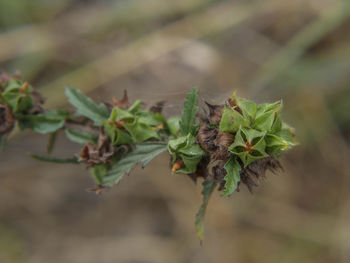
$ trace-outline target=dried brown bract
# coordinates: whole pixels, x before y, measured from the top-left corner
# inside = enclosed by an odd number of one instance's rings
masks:
[[[123,95],[122,99],[119,100],[115,98],[112,98],[112,101],[114,105],[122,109],[126,109],[130,107],[130,103],[128,99],[127,91],[125,89]]]
[[[266,171],[269,170],[274,173],[278,170],[282,170],[283,172],[283,168],[278,160],[273,157],[268,157],[257,160],[250,164],[240,172],[241,182],[246,185],[249,191],[252,192],[253,188],[258,186],[260,180],[265,178]]]
[[[0,135],[2,136],[6,136],[11,132],[14,127],[15,123],[15,118],[9,106],[2,104],[0,104]]]
[[[82,149],[80,155],[80,161],[87,164],[89,167],[93,167],[97,164],[104,163],[108,163],[108,162],[112,157],[115,152],[114,148],[110,142],[109,138],[101,129],[100,133],[97,146],[91,142],[88,142]]]
[[[158,102],[150,108],[150,111],[154,113],[160,113],[158,114],[162,113],[163,108],[165,103],[165,101],[161,101],[159,102]]]
[[[197,134],[197,139],[200,144],[200,145],[207,153],[211,153],[215,151],[217,148],[216,143],[215,145],[215,140],[219,132],[219,129],[217,128],[213,128],[209,127],[207,123],[205,123],[205,122],[201,124],[199,130]]]
[[[222,111],[224,107],[224,105],[212,105],[207,102],[205,102],[209,109],[209,113],[208,120],[210,124],[218,124],[220,122],[222,115]]]

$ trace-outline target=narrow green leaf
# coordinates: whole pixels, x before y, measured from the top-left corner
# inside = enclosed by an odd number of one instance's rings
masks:
[[[67,138],[74,142],[81,144],[86,144],[84,143],[90,142],[97,143],[97,137],[89,133],[81,131],[76,130],[66,129],[65,131]]]
[[[49,138],[47,148],[47,154],[51,154],[54,148],[57,138],[57,136],[58,132],[56,131],[52,133],[49,136]]]
[[[75,164],[79,164],[79,162],[78,158],[74,157],[72,158],[68,158],[64,159],[52,157],[39,155],[30,153],[30,156],[35,159],[40,161],[56,163],[64,164],[68,163]]]
[[[182,115],[180,122],[180,129],[181,135],[185,136],[190,133],[194,136],[197,128],[195,122],[196,115],[198,111],[198,88],[192,88],[188,94],[185,100]]]
[[[166,150],[166,144],[162,143],[146,143],[142,144],[137,144],[134,150],[125,155],[123,158],[116,162],[102,179],[103,184],[107,186],[111,186],[118,183],[122,179],[123,175],[129,173],[133,166],[134,166],[138,163],[142,163],[143,167],[148,164],[150,160],[154,158],[161,153]]]
[[[216,182],[213,180],[211,181],[204,181],[202,184],[203,188],[202,192],[203,200],[201,205],[196,215],[195,224],[197,235],[201,241],[202,242],[204,238],[204,228],[203,226],[204,218],[209,200],[216,186]]]
[[[93,100],[83,95],[79,90],[72,87],[67,87],[65,90],[65,94],[67,97],[69,101],[77,110],[80,114],[94,121],[95,125],[100,126],[102,122],[108,119],[109,115],[109,111],[106,106],[102,103],[98,105],[93,102]]]
[[[230,195],[237,189],[238,183],[240,180],[240,173],[241,167],[239,163],[236,159],[236,158],[231,157],[227,162],[224,167],[226,171],[226,175],[224,178],[226,182],[225,184],[225,188],[223,192],[222,196],[228,196]]]

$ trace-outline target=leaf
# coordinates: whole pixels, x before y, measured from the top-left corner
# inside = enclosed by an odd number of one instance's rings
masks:
[[[204,231],[203,226],[204,218],[209,200],[216,186],[216,182],[213,180],[210,181],[204,181],[202,184],[203,188],[202,192],[203,200],[201,205],[196,215],[195,224],[197,235],[202,243],[204,236]]]
[[[124,156],[123,158],[116,162],[102,179],[103,185],[110,186],[116,184],[120,181],[124,174],[129,173],[133,166],[134,166],[138,163],[142,163],[143,167],[147,164],[154,158],[166,150],[166,143],[145,143],[143,144],[136,144],[135,149]]]
[[[197,128],[195,124],[195,120],[198,109],[199,109],[197,105],[198,103],[198,88],[192,88],[188,94],[185,100],[181,118],[180,123],[180,129],[181,135],[185,136],[190,133],[194,136]]]
[[[74,157],[72,158],[68,158],[64,159],[52,157],[39,155],[30,153],[30,156],[35,159],[40,161],[56,163],[64,164],[68,163],[75,164],[79,164],[79,162],[78,158]]]
[[[158,149],[160,150],[154,150],[156,151],[152,152],[146,157],[142,160],[142,168],[145,168],[148,164],[151,161],[160,154],[166,151],[166,147],[162,148]]]
[[[84,143],[90,142],[97,143],[97,136],[95,136],[89,133],[77,130],[65,129],[65,131],[67,138],[74,142],[81,144],[86,144]]]
[[[77,110],[80,114],[92,120],[96,126],[100,126],[101,125],[103,121],[107,120],[109,116],[109,111],[106,106],[102,103],[98,105],[93,102],[93,100],[83,95],[79,90],[72,87],[66,87],[65,92],[66,97],[67,96],[68,100]]]
[[[237,188],[238,187],[238,183],[240,180],[240,173],[241,167],[239,163],[236,159],[231,157],[227,162],[224,167],[226,171],[226,175],[224,178],[226,182],[225,184],[225,188],[223,192],[222,196],[228,196],[232,194]]]

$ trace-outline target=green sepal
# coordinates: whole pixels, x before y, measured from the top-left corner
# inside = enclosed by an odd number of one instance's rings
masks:
[[[266,147],[266,151],[269,153],[278,157],[285,151],[291,148],[297,144],[291,131],[292,130],[286,129],[282,129],[281,131],[274,134],[267,134],[266,137],[266,143],[267,143]]]
[[[4,102],[11,108],[14,113],[22,113],[33,107],[33,100],[30,93],[31,88],[29,85],[27,88],[23,89],[24,82],[18,80],[14,80],[14,79],[9,81],[9,82],[4,90],[1,95]]]
[[[245,118],[238,112],[233,108],[231,108],[225,107],[222,113],[222,117],[219,126],[220,131],[229,133],[233,133],[237,132],[240,127],[247,127],[249,124],[249,120]]]
[[[264,137],[264,133],[248,128],[249,129],[240,128],[235,137],[234,143],[229,147],[229,151],[240,158],[243,163],[245,167],[256,160],[263,158],[269,155],[265,152],[266,144]]]
[[[254,123],[253,128],[257,129],[261,131],[265,131],[267,132],[272,130],[273,128],[276,132],[280,127],[281,123],[278,119],[279,114],[282,109],[283,103],[282,105],[282,101],[277,101],[277,102],[270,104],[262,104],[258,105],[256,116]],[[275,127],[273,127],[274,123],[276,123]]]
[[[140,109],[142,105],[142,101],[141,100],[137,100],[129,107],[128,112],[130,112],[132,114],[136,114]]]
[[[110,122],[106,121],[103,125],[105,130],[111,141],[112,145],[132,144],[134,141],[132,137],[125,131],[123,131],[119,128],[112,122]]]
[[[197,143],[195,137],[190,134],[186,136],[182,136],[172,140],[169,140],[168,145],[168,151],[172,156],[172,160],[174,164],[180,158],[184,163],[184,167],[179,169],[174,173],[183,173],[187,174],[195,172],[198,164],[205,153]]]
[[[180,117],[176,116],[175,117],[171,117],[168,119],[167,119],[166,123],[169,130],[171,134],[171,135],[176,136],[178,135],[180,128]]]
[[[126,123],[124,126],[125,128],[129,133],[135,142],[143,142],[147,140],[152,138],[156,139],[160,139],[160,138],[156,130],[152,129],[152,127],[144,123],[140,122],[136,119],[135,120],[133,123]]]
[[[156,113],[155,113],[148,111],[144,111],[144,110],[137,113],[138,118],[138,122],[141,123],[145,124],[152,127],[157,127],[162,124],[164,124],[164,122],[165,120],[163,115]]]
[[[232,96],[232,98],[234,102],[240,109],[241,110],[243,115],[246,119],[250,119],[250,120],[254,119],[257,111],[257,107],[256,103],[253,102],[245,99],[244,98],[240,98],[236,96],[236,92],[234,92]]]

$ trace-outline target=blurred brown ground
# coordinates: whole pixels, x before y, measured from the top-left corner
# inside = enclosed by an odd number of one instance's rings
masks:
[[[286,171],[280,175],[271,175],[252,195],[245,189],[229,198],[222,198],[218,192],[210,202],[205,222],[205,239],[203,249],[199,246],[194,227],[194,216],[200,203],[200,188],[184,176],[170,174],[166,154],[158,158],[144,170],[137,168],[117,186],[99,197],[85,191],[94,184],[84,168],[67,165],[61,166],[37,162],[28,157],[27,152],[44,153],[47,138],[28,132],[13,137],[0,157],[0,262],[100,263],[227,262],[326,262],[350,262],[350,143],[350,0],[247,1],[181,0],[173,1],[151,0],[84,0],[47,1],[43,0],[0,0],[0,68],[9,72],[20,70],[23,78],[28,80],[44,94],[49,108],[66,106],[63,91],[65,85],[74,85],[98,101],[120,95],[125,88],[133,99],[141,99],[149,104],[162,100],[167,101],[165,109],[167,115],[179,114],[186,93],[193,85],[200,88],[201,104],[206,100],[213,103],[221,103],[235,90],[242,96],[262,102],[282,98],[285,104],[284,119],[296,128],[300,145],[287,154],[282,161]],[[66,156],[79,151],[79,146],[60,136],[54,155]]]

